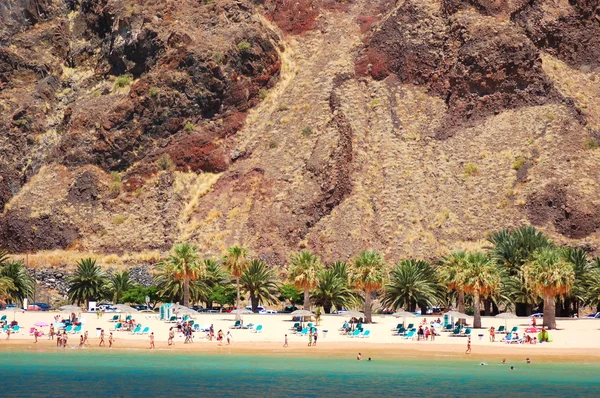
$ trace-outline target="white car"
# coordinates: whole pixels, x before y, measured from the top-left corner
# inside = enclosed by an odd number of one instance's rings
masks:
[[[543,318],[543,313],[535,313],[531,315],[530,314],[530,318]]]
[[[600,312],[596,313],[594,313],[586,316],[586,318],[589,318],[600,319]]]
[[[279,313],[275,310],[263,310],[259,311],[259,314],[275,314]]]

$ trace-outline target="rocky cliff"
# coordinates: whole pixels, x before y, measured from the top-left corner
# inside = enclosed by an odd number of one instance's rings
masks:
[[[558,241],[595,250],[600,239],[600,188],[598,184],[600,133],[600,0],[274,0],[156,1],[70,0],[7,0],[0,9],[0,149],[0,243],[14,252],[54,250],[125,254],[168,250],[174,242],[185,240],[197,243],[203,252],[217,254],[230,244],[242,243],[274,265],[284,264],[290,252],[307,246],[330,260],[347,259],[366,247],[382,251],[391,261],[403,256],[432,258],[457,247],[479,247],[488,232],[529,223],[540,227]]]

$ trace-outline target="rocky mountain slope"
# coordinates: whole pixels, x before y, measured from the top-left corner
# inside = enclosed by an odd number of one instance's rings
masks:
[[[242,243],[274,265],[284,265],[291,251],[309,247],[329,260],[346,259],[367,248],[379,249],[392,261],[404,256],[432,258],[455,248],[480,246],[487,233],[497,229],[527,224],[539,226],[557,241],[596,250],[600,237],[600,188],[598,184],[600,132],[600,0],[253,0],[177,1],[51,0],[9,0],[0,5],[0,93],[0,243],[15,253],[56,250],[120,255],[167,251],[175,241],[196,242],[203,252],[217,254],[231,244]]]

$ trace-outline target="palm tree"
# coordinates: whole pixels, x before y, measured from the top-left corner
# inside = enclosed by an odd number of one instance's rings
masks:
[[[592,269],[588,273],[587,285],[581,295],[583,299],[583,303],[586,305],[591,305],[596,307],[596,311],[600,313],[600,259],[596,258],[593,263],[594,265]]]
[[[113,297],[113,301],[116,305],[122,297],[125,292],[130,289],[133,285],[130,278],[130,271],[118,271],[110,275],[108,279],[108,290],[112,293]]]
[[[203,270],[195,247],[187,243],[182,243],[180,244],[176,244],[173,248],[173,253],[165,260],[161,264],[162,269],[169,272],[174,280],[183,282],[183,305],[187,307],[190,303],[190,282],[195,281],[201,276]]]
[[[177,272],[171,264],[167,263],[157,263],[158,272],[154,279],[157,287],[157,292],[160,296],[173,302],[183,302],[185,287],[185,280],[177,276]],[[189,301],[193,303],[210,296],[210,290],[202,279],[197,279],[195,280],[190,280],[187,286],[189,290]]]
[[[252,259],[240,279],[241,286],[249,294],[253,312],[256,312],[259,303],[264,303],[271,304],[277,302],[276,291],[277,293],[277,286],[275,273],[265,263],[258,259]]]
[[[310,310],[310,290],[316,287],[318,280],[318,275],[323,266],[322,265],[319,258],[310,251],[305,250],[296,254],[291,257],[291,267],[289,273],[289,279],[300,289],[304,289],[304,310]]]
[[[385,264],[382,256],[375,252],[367,250],[360,253],[354,261],[353,274],[353,282],[356,287],[364,292],[365,304],[364,315],[365,313],[365,323],[372,323],[371,308],[372,293],[383,286],[385,279]]]
[[[312,295],[312,299],[317,306],[323,306],[324,312],[327,314],[331,313],[332,306],[339,310],[345,307],[352,305],[356,300],[352,290],[348,283],[347,274],[340,273],[340,269],[335,267],[319,272],[317,284]]]
[[[467,255],[466,251],[458,251],[452,253],[443,259],[441,267],[437,268],[439,276],[439,278],[445,286],[446,286],[451,290],[455,290],[458,296],[457,303],[459,312],[464,313],[465,311],[465,299],[464,284],[462,278],[462,271],[465,267]]]
[[[4,304],[10,296],[10,292],[15,289],[14,283],[13,282],[11,278],[5,277],[0,277],[0,303]]]
[[[573,265],[564,259],[556,248],[547,247],[537,250],[534,254],[531,261],[526,264],[524,270],[525,277],[527,282],[544,300],[543,313],[543,324],[549,329],[556,329],[555,304],[555,298],[557,296],[569,293],[575,281],[575,274]]]
[[[73,276],[69,278],[68,282],[69,282],[68,296],[71,301],[79,305],[83,302],[85,302],[87,307],[91,299],[100,299],[103,295],[103,288],[106,282],[106,274],[96,263],[95,259],[88,258],[80,260],[77,264],[77,269]]]
[[[205,302],[208,307],[212,304],[210,297],[212,291],[215,286],[223,286],[229,289],[231,282],[230,274],[221,266],[220,262],[213,259],[208,258],[203,260],[203,265],[205,272],[201,279],[206,288],[200,289],[200,295],[199,300]]]
[[[460,273],[465,293],[472,293],[474,300],[474,320],[473,324],[474,328],[481,328],[481,324],[480,301],[482,297],[498,294],[500,291],[502,283],[502,275],[500,270],[497,266],[496,261],[483,252],[473,252],[466,255],[465,268]]]
[[[422,313],[425,313],[426,307],[432,307],[438,304],[443,296],[443,288],[437,277],[435,272],[431,264],[425,261],[417,260],[402,260],[391,272],[389,281],[385,286],[382,304],[395,310],[400,307],[405,307],[410,312],[415,312],[417,304],[421,307]]]
[[[224,259],[224,263],[235,280],[236,278],[236,287],[237,291],[236,302],[236,308],[239,309],[240,307],[240,279],[244,272],[247,266],[248,261],[247,256],[247,250],[241,246],[237,245],[234,245],[227,250],[227,253]]]
[[[6,297],[9,301],[22,303],[24,299],[32,295],[34,288],[34,280],[27,272],[23,263],[19,262],[3,262],[0,266],[0,278],[5,279],[5,289],[7,289]]]

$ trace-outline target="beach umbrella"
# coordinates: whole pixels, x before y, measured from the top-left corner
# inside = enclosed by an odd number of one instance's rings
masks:
[[[314,315],[310,312],[311,311],[306,310],[297,310],[293,312],[289,315],[300,317],[309,317]]]
[[[238,309],[232,310],[230,313],[235,315],[235,320],[241,320],[243,314],[253,314],[253,312],[252,311],[245,308],[240,308]]]
[[[178,306],[180,307],[175,308],[173,312],[174,313],[177,315],[196,315],[200,314],[196,311],[187,307],[183,306]]]
[[[43,322],[38,322],[33,325],[40,327],[44,327],[49,326],[49,323],[45,322],[41,321]]]
[[[495,316],[495,318],[504,319],[505,321],[505,329],[507,329],[507,320],[510,319],[517,319],[518,317],[514,314],[506,312],[505,313],[501,313]]]
[[[62,311],[61,312],[73,313],[77,313],[82,311],[80,307],[75,305],[65,305],[58,308]]]
[[[407,317],[415,317],[415,314],[412,313],[407,311],[401,310],[399,310],[393,314],[394,317],[399,318],[401,317],[403,320],[403,326],[405,326],[405,321]]]
[[[453,318],[462,319],[471,318],[472,316],[456,311],[450,311],[446,314],[450,317]]]
[[[353,317],[358,319],[359,318],[364,318],[364,313],[363,313],[359,311],[350,310],[345,312],[344,312],[340,315],[344,316],[348,316],[352,318]]]
[[[140,312],[136,309],[128,305],[122,304],[116,304],[115,307],[118,311],[126,313],[137,313]]]

